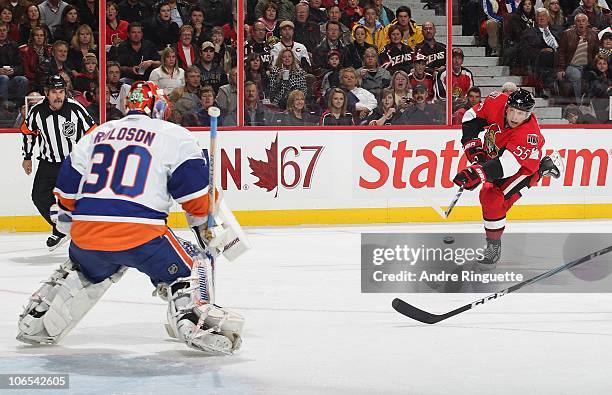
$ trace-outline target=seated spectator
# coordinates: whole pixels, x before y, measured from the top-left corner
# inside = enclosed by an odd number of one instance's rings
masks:
[[[413,89],[416,85],[421,84],[427,87],[428,93],[427,101],[430,102],[434,100],[434,90],[435,80],[431,73],[426,72],[427,64],[427,59],[424,55],[419,52],[417,52],[414,58],[413,70],[408,76],[409,82]]]
[[[127,113],[127,109],[125,105],[125,101],[130,89],[130,85],[126,84],[121,81],[120,64],[114,61],[108,61],[106,68],[106,84],[109,90],[108,96],[110,104],[119,110],[124,114]]]
[[[149,41],[155,44],[158,51],[160,51],[169,46],[177,42],[179,38],[179,28],[178,24],[172,21],[170,5],[167,2],[163,2],[159,4],[156,15],[148,20],[144,25],[144,38]]]
[[[41,27],[45,29],[46,33],[47,41],[52,37],[49,28],[45,25],[41,23],[41,19],[39,10],[37,5],[31,4],[27,6],[25,13],[22,18],[22,21],[19,26],[20,38],[19,44],[22,45],[28,43],[30,39],[30,35],[33,28],[37,27]]]
[[[325,38],[321,42],[313,51],[313,56],[314,64],[321,69],[325,69],[327,66],[327,56],[330,51],[335,50],[340,54],[340,64],[343,66],[348,66],[352,63],[349,58],[349,52],[346,46],[340,40],[341,34],[339,22],[328,21],[327,24],[327,29]]]
[[[391,74],[399,70],[403,71],[407,74],[412,70],[412,57],[413,53],[411,47],[410,47],[402,42],[402,33],[400,29],[397,25],[390,25],[390,29],[387,29],[391,42],[385,46],[381,53],[379,55],[379,64],[384,68],[388,70]]]
[[[222,67],[214,62],[215,50],[214,43],[207,41],[202,44],[200,61],[197,65],[201,72],[202,85],[210,85],[217,93],[219,87],[228,83],[227,75]]]
[[[269,3],[275,3],[277,10],[277,19],[279,23],[283,21],[289,21],[293,20],[295,12],[295,8],[294,3],[288,0],[259,0],[255,8],[255,15],[257,19],[261,18],[264,14],[266,8]]]
[[[376,126],[389,125],[394,125],[398,124],[398,120],[402,112],[396,111],[394,92],[391,88],[383,88],[380,93],[378,101],[378,105],[372,112],[361,124],[364,125]]]
[[[363,65],[363,59],[366,48],[371,48],[376,49],[373,45],[366,42],[367,32],[366,28],[358,23],[353,31],[354,41],[347,46],[348,54],[348,65],[357,69],[361,68]]]
[[[364,53],[364,63],[363,67],[357,70],[362,80],[361,87],[366,90],[372,93],[375,97],[379,96],[382,89],[389,86],[391,79],[391,74],[385,69],[378,66],[378,54],[375,48],[371,47],[366,49]]]
[[[68,5],[63,11],[60,24],[55,29],[53,37],[53,41],[62,40],[68,42],[70,42],[80,24],[80,20],[78,14],[77,8],[72,5]]]
[[[298,90],[294,90],[289,93],[287,101],[287,110],[282,113],[278,116],[277,124],[281,126],[309,126],[317,124],[316,120],[306,109],[306,102],[304,92]]]
[[[23,103],[28,86],[28,81],[24,75],[23,67],[20,60],[18,44],[8,38],[8,26],[4,21],[0,21],[0,110],[5,111],[10,109],[19,108]],[[15,103],[8,103],[12,100]]]
[[[322,6],[322,0],[309,0],[309,4],[310,10],[309,9],[310,20],[315,23],[320,25],[328,21],[327,15]]]
[[[274,116],[270,110],[263,104],[259,98],[259,94],[257,90],[257,85],[251,81],[247,81],[244,85],[244,126],[261,126],[272,125],[274,120]],[[231,119],[224,123],[227,126],[232,125],[236,125],[237,123],[235,119]]]
[[[327,110],[322,114],[319,125],[324,126],[354,126],[353,115],[347,111],[348,101],[346,92],[342,89],[338,88],[332,88],[329,92],[327,103]]]
[[[36,74],[39,69],[39,63],[47,61],[51,58],[51,46],[47,44],[48,30],[41,26],[36,27],[32,28],[28,44],[19,47],[19,50],[23,67],[23,74],[29,82],[30,91],[34,85],[37,78]]]
[[[177,24],[179,28],[183,26],[183,24],[188,22],[190,9],[190,4],[185,1],[181,0],[160,0],[152,7],[157,10],[164,3],[169,5],[170,9],[171,20]]]
[[[599,122],[593,115],[589,114],[583,114],[577,105],[570,104],[564,109],[563,118],[567,120],[571,124],[598,124]]]
[[[225,44],[223,32],[222,28],[218,27],[214,27],[212,30],[211,39],[215,49],[215,56],[213,61],[218,64],[224,69],[226,73],[229,73],[232,64],[235,64],[237,61],[237,56],[235,48],[231,46]]]
[[[609,68],[611,67],[610,63],[612,60],[612,32],[606,32],[602,35],[601,35],[598,52],[598,54],[603,55],[608,61]]]
[[[99,2],[96,0],[80,0],[76,5],[79,18],[81,24],[85,24],[91,27],[92,31],[96,32],[96,37],[98,36],[99,26]]]
[[[151,17],[151,12],[150,1],[148,6],[139,0],[122,0],[118,5],[118,12],[120,16],[121,14],[121,19],[129,23],[136,22],[141,22]]]
[[[399,122],[403,124],[414,125],[424,125],[443,124],[445,120],[442,113],[437,105],[427,103],[427,88],[423,85],[417,85],[412,92],[412,100],[413,104],[406,109],[401,116]]]
[[[293,40],[294,30],[294,24],[290,21],[283,21],[280,26],[281,28],[281,40],[273,46],[270,51],[271,59],[270,63],[275,64],[280,53],[284,49],[291,49],[301,68],[308,72],[310,71],[312,64],[306,47],[301,43],[296,42]]]
[[[385,47],[387,39],[386,34],[388,34],[387,30],[384,27],[377,19],[375,9],[371,7],[366,7],[364,17],[358,21],[353,27],[352,34],[353,39],[356,40],[356,31],[362,27],[366,30],[365,41],[367,43],[374,46],[377,50],[377,52],[381,52]]]
[[[551,29],[549,25],[549,15],[546,8],[538,8],[536,11],[536,19],[537,27],[529,28],[522,34],[522,45],[524,46],[523,57],[524,57],[523,64],[527,65],[530,72],[536,77],[536,97],[549,98],[543,92],[543,88],[551,88],[555,81],[555,54],[559,46],[559,36],[556,30]]]
[[[423,24],[422,28],[424,40],[420,45],[417,45],[416,50],[426,57],[426,64],[427,70],[435,78],[437,73],[443,72],[446,68],[446,45],[435,40],[436,28],[432,22],[427,21]]]
[[[84,92],[92,90],[93,83],[98,83],[98,61],[96,55],[93,53],[88,53],[83,57],[82,64],[83,62],[83,67],[81,72],[77,72],[72,75],[74,89],[81,92]]]
[[[84,65],[83,60],[86,55],[91,53],[98,57],[98,50],[95,44],[93,33],[91,28],[87,25],[82,25],[77,28],[70,42],[70,49],[69,49],[67,62],[73,71],[73,78],[75,73],[84,71]]]
[[[230,70],[229,77],[229,83],[220,87],[216,98],[217,106],[221,111],[221,114],[225,116],[230,113],[236,113],[237,107],[237,74],[238,72],[236,64],[234,63]]]
[[[45,0],[38,5],[39,10],[41,17],[41,23],[46,25],[50,29],[51,37],[55,34],[55,29],[61,24],[61,18],[63,14],[64,9],[69,4],[61,0]]]
[[[266,29],[266,40],[273,36],[276,37],[280,37],[280,22],[277,18],[278,6],[275,2],[270,1],[266,5],[263,15],[257,21],[263,23]]]
[[[358,0],[347,0],[347,5],[344,9],[342,13],[341,22],[350,29],[352,29],[354,25],[359,20],[364,16],[364,8],[360,6]]]
[[[304,2],[299,2],[295,7],[294,35],[295,40],[303,44],[308,48],[315,48],[320,43],[322,36],[319,25],[309,20],[309,8],[308,4]],[[276,37],[280,37],[280,33],[279,35]]]
[[[603,55],[599,54],[594,57],[591,68],[589,68],[586,73],[586,80],[588,88],[587,94],[590,99],[591,104],[596,114],[596,118],[603,123],[608,123],[609,119],[609,110],[610,98],[612,95],[612,74],[608,64],[608,59]]]
[[[36,77],[37,79],[35,85],[36,90],[42,90],[45,82],[49,75],[54,75],[63,73],[69,76],[72,75],[72,70],[67,62],[68,49],[69,49],[68,43],[61,41],[57,41],[53,43],[52,50],[52,56],[48,59],[46,59],[38,64],[38,68],[36,72]]]
[[[213,88],[206,85],[201,88],[200,92],[201,106],[197,111],[196,115],[198,122],[198,126],[203,126],[210,127],[211,116],[207,113],[209,108],[215,105],[215,96]],[[222,115],[217,118],[217,122],[218,126],[223,126],[223,117]]]
[[[375,0],[371,2],[371,6],[375,8],[377,18],[383,26],[389,25],[395,18],[395,14],[392,10],[387,7],[383,5],[383,0]]]
[[[549,26],[551,29],[551,31],[556,31],[560,35],[565,28],[566,22],[566,18],[560,6],[560,0],[546,0],[544,3],[545,8],[549,11]]]
[[[281,108],[286,108],[286,103],[289,93],[294,90],[300,90],[306,93],[307,87],[305,78],[306,74],[304,70],[300,67],[291,50],[284,48],[281,52],[274,66],[270,67],[270,83],[271,103]]]
[[[408,107],[412,100],[412,87],[410,84],[408,74],[401,70],[394,72],[391,81],[390,88],[393,90],[394,94],[395,105],[398,113],[405,111]]]
[[[321,90],[323,95],[331,88],[338,87],[340,83],[339,80],[339,74],[342,67],[340,63],[340,54],[337,50],[332,50],[327,54],[328,62],[327,66],[324,70],[324,74],[321,86]]]
[[[180,37],[178,42],[173,47],[177,53],[178,65],[184,70],[193,65],[197,64],[199,61],[199,47],[196,47],[193,43],[193,33],[194,29],[191,25],[185,24],[180,29]]]
[[[161,65],[159,54],[155,45],[147,40],[143,40],[143,29],[141,24],[137,22],[132,22],[128,28],[128,40],[121,42],[117,48],[117,59],[120,65],[124,82],[130,84],[135,81],[140,80],[148,80],[152,70]]]
[[[26,9],[31,2],[27,0],[0,0],[0,6],[8,6],[12,9],[13,17],[14,21],[19,22],[22,18],[26,12]]]
[[[255,22],[252,28],[252,33],[250,38],[245,43],[245,56],[255,53],[259,54],[263,63],[263,67],[266,71],[268,69],[272,59],[271,52],[271,47],[265,37],[266,32],[264,24],[261,22]]]
[[[210,36],[213,25],[212,25],[207,21],[205,21],[204,12],[201,8],[196,6],[191,9],[190,14],[190,18],[188,24],[194,28],[193,35],[193,43],[196,48],[200,48],[202,44],[206,41],[210,41]]]
[[[256,84],[260,95],[260,100],[264,100],[269,103],[270,90],[269,87],[269,77],[266,69],[263,68],[263,62],[261,59],[261,55],[257,53],[252,53],[247,56],[245,70],[245,81],[251,81]]]
[[[153,70],[150,75],[149,80],[155,83],[158,87],[162,89],[166,95],[169,95],[175,88],[184,86],[185,80],[184,70],[179,67],[178,66],[177,58],[175,50],[171,47],[167,47],[161,51],[161,65]]]
[[[502,5],[500,8],[500,3],[496,0],[485,0],[483,3],[483,8],[486,18],[485,24],[488,48],[490,56],[499,56],[502,51],[502,47],[500,39],[504,17],[507,13],[506,8]]]
[[[94,120],[96,124],[100,124],[100,86],[96,83],[93,84],[91,89],[93,94],[91,96],[90,104],[85,108],[89,114]],[[106,121],[117,120],[123,118],[124,114],[120,111],[113,105],[109,102],[109,94],[108,87],[106,87],[105,99],[106,101]]]
[[[572,24],[574,22],[574,18],[579,14],[583,14],[587,16],[590,27],[598,30],[603,30],[609,26],[608,22],[605,15],[603,13],[601,8],[597,5],[597,0],[583,0],[581,5],[576,8],[572,14],[568,16],[567,21],[568,24]]]
[[[455,112],[453,113],[452,122],[453,125],[461,125],[463,117],[466,111],[473,107],[481,102],[481,98],[482,96],[480,88],[476,87],[473,87],[468,90],[467,94],[467,98],[466,102],[459,105]]]
[[[415,21],[411,19],[411,9],[406,6],[399,6],[396,11],[396,19],[386,26],[385,27],[385,32],[386,44],[391,43],[391,37],[389,31],[391,27],[396,26],[400,28],[401,36],[401,42],[404,44],[409,46],[412,51],[413,49],[424,40],[421,27],[417,25]]]
[[[339,6],[334,4],[327,8],[328,21],[319,25],[319,41],[326,35],[327,27],[327,22],[332,21],[340,23],[341,34],[340,39],[344,45],[349,45],[352,41],[352,37],[351,30],[345,25],[341,22],[341,18],[342,14]],[[300,3],[303,4],[308,8],[308,5],[304,2]],[[297,37],[296,40],[301,42]],[[296,13],[297,11],[297,5],[296,7]],[[312,47],[316,47],[317,44]]]
[[[521,41],[521,37],[524,31],[535,26],[535,14],[532,0],[521,0],[516,12],[510,15],[508,19],[508,27],[504,29],[503,60],[503,64],[511,67],[512,71],[516,70],[516,73],[522,74],[521,66],[522,68],[521,58],[520,54],[522,49]]]
[[[12,42],[18,43],[21,41],[19,25],[13,14],[13,6],[0,6],[0,20],[6,23],[8,27],[9,31],[8,36],[9,40],[14,41]]]
[[[232,2],[224,0],[200,0],[196,2],[203,11],[207,22],[213,26],[222,26],[225,24],[230,22],[231,14],[232,10],[231,6]]]
[[[113,46],[117,51],[120,44],[128,39],[128,32],[131,21],[129,24],[127,21],[118,19],[118,6],[113,1],[107,2],[106,9],[106,36],[105,43],[107,54]],[[137,23],[142,32],[142,26],[140,21],[133,23]]]
[[[503,84],[501,90],[502,93],[507,93],[508,95],[513,92],[518,90],[519,89],[517,85],[515,83],[511,82],[507,82]]]
[[[175,88],[168,97],[172,103],[172,112],[170,121],[184,126],[190,126],[183,122],[184,118],[189,114],[195,114],[201,105],[200,99],[201,81],[201,76],[200,69],[196,66],[189,66],[185,72],[185,84],[183,87]],[[197,125],[197,123],[193,121],[193,126]]]
[[[355,69],[351,67],[341,69],[340,78],[341,88],[347,92],[347,107],[350,112],[356,112],[359,119],[364,119],[378,104],[375,96],[370,92],[360,87],[360,79]],[[356,98],[353,102],[352,97]]]
[[[232,23],[228,23],[222,26],[223,32],[224,34],[225,44],[235,49],[237,45],[237,41],[238,37],[237,32],[238,30],[237,25],[238,21],[236,12],[232,12]],[[248,36],[245,36],[245,40],[248,39]],[[243,26],[246,28],[248,25]]]
[[[452,53],[452,73],[451,77],[452,89],[452,97],[453,103],[465,100],[467,92],[474,84],[474,78],[472,72],[466,68],[462,66],[464,59],[463,51],[459,48],[453,48]],[[437,100],[446,100],[446,71],[441,72],[437,75],[435,88]]]
[[[582,86],[583,70],[594,58],[598,51],[599,42],[598,37],[596,32],[588,26],[588,17],[584,14],[577,14],[574,18],[574,26],[564,32],[560,40],[557,58],[557,79],[561,81],[568,81],[572,86],[576,102],[580,105],[582,98]]]

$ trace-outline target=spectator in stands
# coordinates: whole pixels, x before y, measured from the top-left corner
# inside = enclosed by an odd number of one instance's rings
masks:
[[[80,24],[80,20],[78,14],[77,8],[72,5],[68,5],[63,11],[60,24],[56,28],[54,32],[53,39],[54,41],[61,40],[68,42],[70,42],[76,30]]]
[[[358,0],[346,0],[347,4],[342,13],[341,22],[346,26],[352,30],[353,25],[364,16],[364,8],[360,6]]]
[[[509,94],[519,89],[517,85],[515,83],[508,81],[502,85],[501,92]]]
[[[107,53],[112,45],[114,47],[118,50],[120,44],[128,39],[128,29],[130,25],[127,21],[118,19],[118,6],[112,2],[108,2],[106,6],[106,38],[105,42]],[[140,21],[135,22],[140,25],[140,30],[142,30],[142,26]]]
[[[206,17],[206,21],[213,26],[222,26],[227,23],[232,22],[230,21],[232,9],[231,6],[231,1],[227,0],[198,0],[198,6],[203,10]]]
[[[389,32],[392,26],[398,26],[402,35],[401,42],[409,46],[413,50],[416,46],[422,42],[424,38],[421,27],[417,25],[415,21],[411,19],[411,9],[406,6],[399,6],[396,11],[396,19],[386,26],[385,25],[386,32],[385,36],[387,39],[387,44],[392,41]]]
[[[173,89],[184,86],[185,80],[184,70],[178,66],[177,56],[174,48],[170,47],[165,47],[161,53],[161,65],[153,70],[150,75],[149,80],[152,81],[168,95],[172,92]]]
[[[172,112],[170,120],[172,122],[186,126],[183,122],[184,119],[187,114],[195,114],[201,105],[200,99],[201,81],[201,74],[200,69],[196,66],[189,66],[185,72],[185,86],[176,88],[168,96],[172,103]],[[190,120],[187,118],[185,124]]]
[[[391,73],[400,70],[404,71],[406,74],[410,72],[412,68],[412,57],[413,53],[411,47],[402,42],[402,33],[400,27],[392,23],[386,31],[389,33],[390,43],[386,45],[379,55],[379,64]]]
[[[351,113],[356,112],[359,119],[364,119],[378,104],[375,95],[359,86],[361,82],[359,76],[354,68],[348,67],[341,70],[340,75],[340,80],[341,88],[347,92],[347,107]],[[355,100],[350,99],[354,97]]]
[[[591,68],[588,69],[586,73],[586,80],[588,88],[587,93],[596,115],[596,118],[603,123],[608,123],[609,119],[609,110],[610,98],[612,95],[612,74],[609,68],[607,57],[601,54],[597,54],[593,60]]]
[[[118,12],[121,17],[121,19],[129,23],[136,22],[141,22],[147,20],[151,15],[151,10],[152,8],[147,5],[139,0],[122,0],[118,5]]]
[[[435,77],[437,73],[443,72],[446,68],[446,45],[435,40],[436,28],[432,22],[428,21],[423,24],[422,28],[424,39],[423,43],[417,46],[416,50],[425,56],[427,60],[427,70]]]
[[[461,125],[463,117],[466,111],[473,107],[481,102],[481,98],[482,96],[480,88],[476,87],[471,87],[467,93],[467,100],[463,105],[459,105],[457,110],[453,113],[452,122],[453,125]]]
[[[266,4],[263,15],[257,21],[263,23],[266,29],[266,39],[269,39],[271,36],[278,37],[280,36],[280,22],[277,18],[278,14],[278,6],[274,1],[270,1]]]
[[[433,101],[434,97],[434,90],[435,80],[432,74],[426,72],[427,64],[427,59],[421,52],[416,52],[414,59],[413,68],[412,72],[408,76],[409,82],[413,89],[416,85],[420,84],[424,85],[427,89],[428,93],[427,100],[429,102]]]
[[[582,76],[584,68],[593,60],[598,50],[599,42],[597,34],[593,29],[589,28],[588,17],[584,14],[577,14],[574,18],[574,26],[564,32],[560,40],[557,59],[557,76],[558,80],[565,80],[569,82],[573,88],[576,103],[580,104],[582,95]]]
[[[245,81],[250,81],[256,84],[260,95],[260,99],[269,101],[269,78],[260,54],[253,52],[248,55],[246,59],[245,74]]]
[[[577,7],[574,11],[567,19],[567,23],[571,25],[574,21],[574,18],[579,14],[583,14],[587,16],[590,27],[599,30],[603,30],[610,25],[609,24],[601,9],[597,4],[597,0],[583,0],[582,2],[583,4]]]
[[[208,113],[208,109],[214,105],[215,105],[215,94],[213,88],[210,86],[204,85],[200,92],[201,106],[197,111],[196,115],[198,122],[198,126],[210,126],[211,117]],[[218,126],[223,126],[223,114],[217,118],[217,122]]]
[[[172,46],[177,54],[178,65],[184,70],[193,65],[198,63],[199,59],[199,50],[193,43],[193,33],[194,29],[191,25],[185,24],[180,29],[179,41]]]
[[[325,38],[321,42],[313,51],[313,61],[316,66],[323,69],[327,67],[327,56],[330,51],[335,50],[340,54],[340,62],[342,66],[348,66],[352,63],[349,58],[349,52],[346,46],[340,41],[341,33],[340,24],[337,22],[329,21],[327,24],[327,29]]]
[[[0,6],[0,20],[6,23],[8,27],[8,39],[14,42],[17,43],[21,42],[19,26],[16,20],[13,15],[13,7],[9,5],[10,6]]]
[[[183,24],[188,22],[189,18],[190,4],[182,0],[162,0],[157,2],[154,6],[155,9],[159,9],[160,6],[165,2],[170,8],[171,21],[175,22],[178,26],[180,28]]]
[[[144,35],[145,39],[155,44],[158,51],[160,51],[169,46],[177,42],[179,38],[179,26],[171,18],[171,11],[170,6],[166,1],[159,4],[156,15],[144,24]]]
[[[161,65],[159,54],[155,45],[147,40],[143,40],[143,26],[138,22],[132,22],[128,28],[128,40],[121,42],[117,49],[117,57],[120,64],[124,82],[130,84],[135,81],[140,80],[148,80],[150,74],[153,69]]]
[[[312,117],[306,108],[306,101],[304,92],[300,90],[294,90],[289,93],[287,101],[287,110],[278,115],[277,123],[282,126],[309,126],[317,124],[316,119]]]
[[[67,62],[67,58],[69,47],[68,43],[61,41],[57,41],[53,43],[52,50],[52,56],[44,61],[39,63],[36,73],[37,80],[35,87],[38,90],[42,90],[44,83],[49,75],[65,74],[69,76],[72,74],[72,70]]]
[[[98,50],[95,44],[92,29],[87,25],[80,25],[77,29],[70,42],[70,47],[67,61],[71,69],[76,72],[84,71],[84,65],[83,61],[86,54],[92,53],[97,56]]]
[[[566,20],[563,11],[560,6],[559,0],[546,0],[544,3],[545,8],[549,11],[549,26],[552,31],[557,31],[560,35],[565,28]]]
[[[232,12],[232,23],[228,23],[222,26],[223,31],[224,35],[225,44],[235,49],[237,42],[237,30],[238,32],[237,25],[238,21],[236,12]],[[248,25],[244,25],[243,27],[247,31]],[[245,35],[245,40],[248,39],[248,35]]]
[[[246,56],[255,53],[260,55],[263,69],[267,70],[272,60],[271,57],[271,47],[265,37],[266,31],[264,24],[261,22],[255,22],[252,28],[252,32],[251,36],[249,40],[245,42],[245,52]]]
[[[267,6],[269,3],[273,3],[276,5],[277,13],[277,18],[278,22],[289,21],[293,20],[295,11],[295,6],[291,1],[287,0],[259,0],[255,8],[255,15],[257,19],[261,18],[264,14]]]
[[[353,28],[353,39],[355,36],[355,31],[359,26],[363,26],[366,30],[366,36],[365,41],[374,46],[377,50],[377,52],[381,52],[387,43],[387,38],[388,30],[378,21],[375,8],[369,6],[365,8],[364,17],[357,22]]]
[[[309,20],[309,8],[308,4],[304,2],[300,2],[295,7],[295,12],[296,14],[294,24],[294,36],[295,40],[303,44],[308,48],[315,48],[321,41],[322,36],[319,25]]]
[[[504,57],[503,64],[509,66],[513,69],[520,68],[522,65],[520,61],[522,48],[521,37],[524,31],[535,26],[535,14],[532,0],[521,0],[520,4],[515,13],[511,14],[509,18],[508,28],[504,30]],[[516,70],[517,74],[521,74],[523,70]]]
[[[268,108],[263,104],[259,98],[259,94],[255,83],[251,81],[247,81],[244,85],[244,126],[261,126],[272,125],[274,118],[274,116]],[[236,120],[232,119],[224,123],[227,125],[237,125]]]
[[[100,88],[98,83],[94,83],[91,89],[90,104],[85,108],[89,114],[94,120],[96,124],[100,124]],[[105,97],[106,105],[106,121],[117,120],[123,118],[124,114],[112,105],[109,100],[109,91],[107,86],[106,89]]]
[[[348,66],[351,66],[357,69],[361,68],[363,65],[363,59],[365,52],[366,48],[370,48],[377,49],[371,44],[366,42],[366,38],[368,34],[367,29],[362,25],[356,24],[353,31],[354,40],[346,47],[348,52],[347,58]]]
[[[39,4],[39,10],[41,17],[41,23],[46,25],[50,30],[53,35],[57,26],[59,26],[61,22],[61,17],[62,17],[64,8],[69,4],[61,0],[46,0]]]
[[[327,22],[330,21],[334,21],[340,23],[341,33],[340,39],[344,45],[348,45],[352,42],[351,35],[351,30],[345,25],[341,22],[341,18],[342,14],[339,6],[335,4],[327,8],[327,11],[328,21],[324,23],[320,24],[320,29],[319,40],[320,42],[321,37],[325,36],[327,28]],[[304,2],[300,3],[307,7],[307,3]],[[297,42],[300,40],[296,38]],[[296,7],[296,13],[297,11],[297,5]]]
[[[286,108],[286,104],[287,98],[290,92],[297,89],[306,93],[307,87],[305,78],[307,73],[300,67],[291,50],[283,49],[274,65],[270,69],[270,91],[271,95],[270,99],[272,104],[276,105],[280,108]]]
[[[483,8],[486,18],[485,26],[486,27],[488,50],[490,50],[490,56],[499,56],[501,53],[501,43],[499,37],[502,31],[503,17],[508,13],[504,13],[505,7],[504,5],[500,6],[500,3],[496,0],[485,0],[483,3]]]
[[[202,44],[200,61],[197,65],[201,72],[202,85],[210,85],[217,93],[219,87],[228,83],[227,75],[222,67],[214,62],[215,48],[211,41],[207,41]]]
[[[338,88],[332,88],[329,92],[327,103],[327,110],[322,115],[319,124],[322,126],[354,126],[353,115],[347,111],[348,100],[346,92],[342,89]]]
[[[395,18],[395,14],[392,10],[387,7],[383,5],[383,0],[371,0],[371,6],[375,8],[376,12],[377,18],[383,26],[389,25]]]
[[[46,35],[47,39],[52,37],[49,30],[47,26],[42,24],[39,10],[37,5],[31,4],[27,6],[25,13],[22,18],[22,21],[19,26],[20,36],[20,40],[19,44],[22,45],[28,43],[30,38],[30,33],[33,28],[38,27],[43,27],[46,31]]]
[[[607,58],[609,67],[611,69],[610,64],[612,60],[612,32],[606,32],[602,35],[601,35],[598,53],[602,55]]]
[[[452,53],[452,73],[451,77],[452,89],[452,99],[455,106],[465,100],[468,91],[474,84],[474,80],[472,72],[463,66],[464,56],[463,51],[459,48],[453,48]],[[446,100],[446,71],[438,74],[435,87],[436,93],[436,98],[439,100]]]
[[[524,48],[522,55],[524,58],[523,63],[529,66],[530,72],[534,74],[536,78],[536,97],[549,98],[543,92],[543,88],[550,88],[555,80],[555,54],[559,46],[559,36],[557,32],[549,27],[549,14],[547,8],[538,8],[536,11],[536,19],[537,27],[529,28],[522,35],[522,44]]]
[[[82,60],[82,71],[77,72],[73,72],[72,78],[74,82],[74,89],[81,92],[93,91],[92,88],[92,83],[98,83],[99,78],[98,67],[98,59],[94,53],[87,53]]]
[[[378,100],[378,105],[367,118],[362,121],[362,125],[378,126],[387,125],[393,125],[397,124],[401,114],[396,108],[394,92],[391,88],[385,88],[381,90]]]
[[[291,49],[301,68],[308,72],[310,71],[312,64],[306,47],[301,43],[294,41],[293,37],[294,33],[294,24],[290,21],[283,21],[280,26],[281,28],[281,40],[273,46],[270,51],[271,59],[271,64],[275,64],[280,53],[284,49]]]
[[[599,122],[593,115],[589,114],[583,114],[579,107],[575,105],[571,104],[566,106],[564,110],[563,118],[564,118],[571,124],[598,124]]]
[[[364,53],[364,66],[357,71],[360,76],[362,81],[361,86],[364,89],[372,93],[376,97],[378,97],[382,89],[389,86],[391,79],[390,71],[378,66],[378,55],[375,48],[371,47],[366,49]]]
[[[229,83],[220,87],[216,98],[217,106],[221,111],[222,115],[226,115],[230,113],[236,113],[237,107],[237,78],[238,70],[235,62],[230,69],[229,78]]]
[[[391,79],[390,87],[394,93],[394,99],[396,107],[398,113],[405,111],[412,100],[412,88],[409,82],[408,74],[406,72],[399,70],[394,73]]]
[[[322,24],[326,22],[328,18],[326,13],[322,7],[322,0],[309,0],[309,4],[310,8],[309,12],[311,21],[318,24]]]
[[[213,26],[204,19],[204,11],[197,6],[191,9],[190,16],[189,24],[194,28],[193,35],[193,43],[196,48],[200,48],[203,42],[211,40],[210,39],[211,30]]]
[[[24,75],[23,67],[20,60],[18,44],[8,38],[8,26],[4,21],[0,21],[0,110],[5,110],[15,108],[14,103],[9,103],[10,98],[15,100],[18,109],[22,105],[28,86],[28,81]],[[9,96],[10,91],[15,93]]]
[[[51,56],[51,46],[47,44],[48,30],[42,26],[38,26],[32,28],[28,44],[19,47],[19,50],[23,67],[23,74],[29,82],[29,91],[34,86],[37,78],[36,74],[39,69],[39,63],[45,63]]]
[[[237,61],[237,56],[235,48],[225,44],[224,40],[223,29],[220,27],[215,27],[212,29],[211,40],[215,49],[215,56],[213,62],[217,63],[224,69],[226,73],[229,73],[232,64],[235,64]]]
[[[439,109],[437,105],[427,103],[427,88],[421,84],[415,87],[412,92],[412,99],[413,103],[407,110],[403,112],[399,121],[403,124],[414,125],[427,125],[440,124],[444,123],[444,118],[442,113]]]
[[[11,10],[13,14],[13,19],[16,21],[21,21],[22,17],[26,12],[27,7],[30,5],[30,1],[26,0],[0,0],[0,7],[6,6],[10,6]],[[27,39],[30,37],[26,37],[26,41]]]
[[[77,10],[79,18],[81,24],[86,24],[91,27],[93,31],[97,33],[99,30],[99,2],[96,0],[80,0],[77,4]]]
[[[321,86],[321,91],[323,95],[331,88],[338,87],[340,83],[339,78],[340,70],[342,67],[340,60],[341,54],[336,50],[330,50],[327,55],[328,61],[325,69]]]
[[[125,114],[128,111],[125,105],[125,101],[130,89],[130,85],[124,83],[120,80],[121,76],[120,64],[114,61],[108,61],[106,68],[106,81],[109,91],[107,95],[109,98],[109,103]]]

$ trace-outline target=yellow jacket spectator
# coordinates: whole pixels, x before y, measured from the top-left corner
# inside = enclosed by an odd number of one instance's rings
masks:
[[[355,41],[355,30],[359,27],[363,26],[367,31],[365,42],[374,45],[379,52],[382,51],[387,43],[387,33],[385,27],[378,21],[378,17],[374,8],[367,6],[364,12],[364,17],[360,19],[357,23],[355,23],[352,29],[352,36]]]
[[[403,33],[402,43],[403,43],[409,46],[413,49],[424,40],[421,27],[417,25],[415,21],[411,19],[411,11],[409,7],[405,6],[401,6],[397,8],[396,15],[396,19],[384,28],[385,45],[390,42],[388,31],[391,27],[391,26],[398,25]]]

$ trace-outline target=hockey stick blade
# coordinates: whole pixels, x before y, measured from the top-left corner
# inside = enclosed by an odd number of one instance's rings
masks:
[[[430,313],[413,306],[396,297],[392,302],[392,307],[399,313],[405,316],[427,324],[433,324],[454,316],[490,301],[501,297],[518,290],[523,287],[544,279],[593,259],[599,256],[609,253],[612,249],[611,245],[570,262],[551,269],[539,275],[529,279],[498,292],[489,295],[485,297],[441,315]]]

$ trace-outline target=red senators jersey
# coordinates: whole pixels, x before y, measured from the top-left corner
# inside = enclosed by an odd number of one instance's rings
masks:
[[[468,110],[462,119],[464,123],[475,118],[486,120],[485,134],[483,146],[491,159],[499,158],[504,171],[504,178],[517,174],[529,175],[535,173],[538,169],[545,140],[541,133],[540,128],[535,116],[531,114],[527,121],[514,128],[507,127],[505,120],[506,104],[509,96],[505,93],[493,92],[481,103]]]

